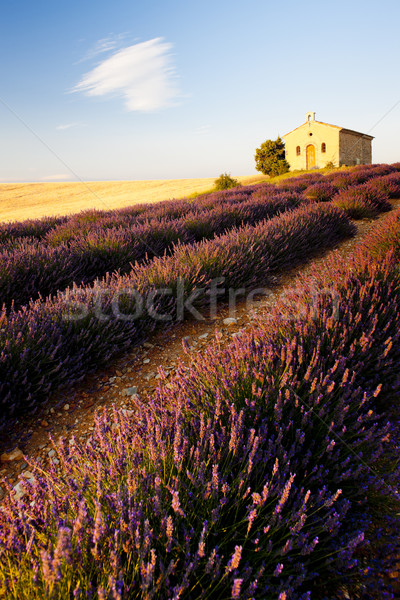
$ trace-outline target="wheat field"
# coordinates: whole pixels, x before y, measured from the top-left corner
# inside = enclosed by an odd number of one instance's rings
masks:
[[[148,203],[175,198],[183,198],[192,194],[210,191],[213,187],[215,178],[190,179],[115,181],[74,182],[46,183],[6,183],[0,184],[0,222],[6,222],[40,218],[44,216],[73,214],[88,209],[108,210],[120,208],[139,203]],[[239,182],[245,185],[268,179],[262,175],[236,176]]]

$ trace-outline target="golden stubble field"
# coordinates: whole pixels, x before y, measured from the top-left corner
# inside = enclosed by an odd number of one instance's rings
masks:
[[[0,184],[0,222],[6,222],[40,218],[44,216],[57,215],[66,215],[89,209],[107,210],[120,208],[140,203],[148,203],[176,198],[183,198],[192,194],[206,192],[213,188],[215,178],[201,178],[195,179],[116,181],[42,183],[6,183]],[[235,177],[241,183],[245,185],[269,179],[261,175]]]

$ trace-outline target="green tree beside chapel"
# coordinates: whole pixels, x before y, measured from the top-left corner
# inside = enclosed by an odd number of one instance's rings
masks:
[[[256,170],[261,172],[266,175],[275,176],[285,173],[289,170],[290,166],[285,159],[285,148],[283,140],[279,137],[275,140],[266,140],[260,147],[256,149],[255,159],[256,163]]]

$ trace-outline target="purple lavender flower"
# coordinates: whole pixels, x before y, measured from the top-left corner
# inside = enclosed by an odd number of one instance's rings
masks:
[[[241,588],[242,582],[243,584],[243,579],[237,578],[233,580],[235,581],[234,582],[232,588],[232,593],[231,595],[232,599],[240,599]]]
[[[235,551],[230,560],[226,568],[228,572],[238,569],[241,558],[242,552],[242,546],[235,545]]]

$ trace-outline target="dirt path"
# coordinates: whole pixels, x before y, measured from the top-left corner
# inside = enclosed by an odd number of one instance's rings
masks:
[[[306,275],[314,265],[323,260],[329,255],[345,256],[351,254],[373,227],[380,221],[386,218],[386,214],[375,220],[356,221],[357,231],[356,236],[339,244],[331,250],[311,260],[308,264],[275,278],[273,286],[268,282],[269,295],[256,297],[251,301],[238,301],[233,315],[227,305],[221,305],[214,318],[206,317],[204,321],[193,320],[178,324],[168,331],[159,332],[141,346],[116,360],[111,366],[85,378],[82,383],[54,395],[40,414],[33,417],[21,419],[12,432],[4,437],[0,452],[7,454],[16,449],[29,459],[34,458],[44,466],[52,459],[54,453],[48,434],[56,440],[60,437],[71,438],[73,434],[78,441],[84,441],[91,435],[95,410],[115,404],[130,411],[135,408],[135,392],[143,399],[157,388],[160,379],[159,368],[165,372],[168,386],[168,378],[173,376],[179,361],[190,362],[190,355],[183,352],[182,343],[184,339],[193,352],[201,352],[208,346],[215,336],[219,336],[221,346],[227,346],[235,335],[254,326],[258,318],[262,319],[279,296],[291,287],[300,273]],[[19,452],[20,458],[5,462],[3,453],[0,465],[0,480],[6,477],[13,486],[17,486],[20,474],[30,477],[29,465]],[[400,207],[400,199],[392,202],[394,208]],[[0,486],[0,498],[5,494]]]

